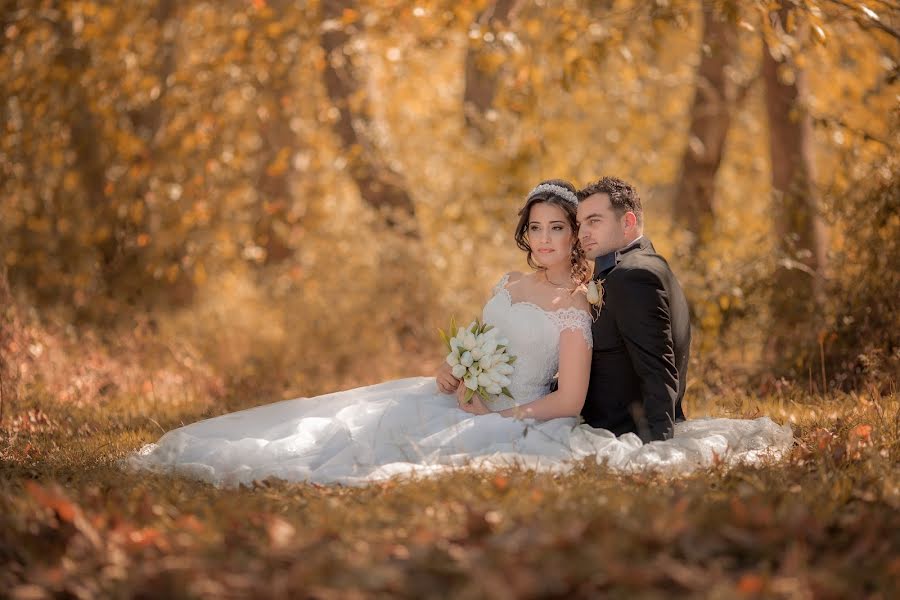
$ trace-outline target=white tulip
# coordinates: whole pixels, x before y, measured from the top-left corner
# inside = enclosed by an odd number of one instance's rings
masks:
[[[495,339],[489,338],[482,343],[481,347],[485,355],[494,354],[497,348],[497,343]]]
[[[486,373],[482,373],[477,377],[477,381],[480,386],[486,387],[494,383],[490,376]]]
[[[471,352],[467,351],[462,354],[460,358],[460,362],[463,366],[468,367],[472,366],[474,360]]]
[[[465,387],[473,391],[477,389],[478,385],[477,379],[474,375],[469,375],[464,378],[464,383]]]
[[[515,369],[513,365],[510,365],[506,363],[502,363],[495,366],[495,370],[500,374],[505,375],[509,375],[513,373]]]
[[[495,383],[493,383],[485,387],[485,390],[490,394],[497,395],[503,392],[501,386]]]
[[[481,361],[485,354],[482,348],[480,347],[475,347],[475,348],[471,350],[472,356],[474,360],[475,360]]]
[[[475,335],[470,332],[466,332],[463,337],[462,342],[463,348],[467,350],[471,350],[475,348],[477,344],[477,339],[476,341]]]
[[[511,381],[508,377],[503,375],[499,374],[493,378],[495,383],[503,387],[510,385]]]
[[[479,359],[479,364],[481,368],[487,370],[491,369],[493,365],[494,357],[492,354],[488,354]]]
[[[465,375],[467,371],[466,367],[460,364],[456,364],[451,371],[452,374],[455,378],[460,379]]]
[[[450,343],[451,351],[457,352],[461,345],[461,341],[459,337],[454,337],[450,339]]]
[[[447,355],[445,360],[448,365],[452,367],[459,365],[459,357],[456,352],[452,352]]]

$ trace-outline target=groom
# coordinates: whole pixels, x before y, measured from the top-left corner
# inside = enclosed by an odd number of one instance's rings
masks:
[[[681,288],[665,259],[656,252],[650,240],[643,236],[643,216],[640,198],[632,185],[613,177],[604,177],[578,192],[577,216],[580,242],[586,256],[595,261],[594,279],[602,283],[604,302],[593,327],[593,350],[589,388],[581,414],[589,425],[609,430],[618,435],[634,431],[644,442],[667,439],[672,436],[674,423],[685,419],[681,404],[685,392],[691,335],[688,305]]]

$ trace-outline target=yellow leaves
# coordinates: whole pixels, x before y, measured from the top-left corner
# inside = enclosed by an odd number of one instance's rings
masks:
[[[320,73],[324,71],[327,65],[325,54],[322,52],[315,52],[310,58],[313,66],[316,72]]]
[[[541,33],[543,25],[541,20],[536,18],[532,18],[527,20],[524,24],[524,28],[528,35],[532,37],[537,37]]]
[[[811,27],[812,36],[815,41],[823,45],[826,42],[827,38],[826,34],[824,30],[820,25],[816,24]]]
[[[355,23],[359,18],[359,12],[350,8],[344,8],[341,17],[341,23],[345,26]]]
[[[795,10],[789,10],[784,26],[785,31],[787,34],[791,34],[795,32],[797,27],[797,19]]]
[[[731,304],[731,297],[725,294],[719,295],[718,304],[722,311],[727,311]]]
[[[89,1],[87,2],[82,2],[78,7],[82,15],[89,18],[97,15],[99,8],[98,3]]]
[[[57,220],[56,225],[56,229],[58,233],[65,236],[70,233],[73,229],[73,223],[68,217],[62,216]]]
[[[131,221],[135,224],[139,224],[143,222],[145,214],[145,206],[144,202],[140,200],[136,200],[131,203],[129,209],[129,216]]]
[[[266,168],[266,174],[271,177],[274,177],[282,175],[286,172],[289,166],[289,161],[291,149],[287,147],[284,147],[280,149],[275,158]]]
[[[97,229],[93,231],[91,238],[95,243],[103,242],[110,238],[112,234],[111,227],[106,224],[101,224]]]
[[[796,81],[796,74],[794,69],[789,65],[785,63],[778,66],[777,74],[780,82],[785,85],[793,85]]]
[[[540,89],[544,80],[543,75],[543,70],[537,66],[533,66],[528,69],[528,77],[530,85],[536,89]]]
[[[280,36],[283,32],[284,28],[283,24],[278,21],[274,21],[267,24],[265,28],[266,35],[270,38],[276,38]]]
[[[203,286],[207,281],[208,277],[207,272],[203,264],[199,262],[195,264],[192,275],[193,282],[198,286]]]
[[[65,173],[62,183],[64,192],[70,193],[74,192],[80,184],[80,178],[77,172],[73,170],[70,170]]]
[[[26,221],[26,224],[29,231],[36,233],[45,234],[49,232],[51,228],[51,223],[49,219],[45,217],[29,216]]]
[[[492,52],[484,52],[479,54],[478,59],[478,66],[481,71],[487,74],[496,74],[500,68],[506,61],[506,57],[504,53],[496,51]]]
[[[100,7],[97,16],[97,23],[105,30],[110,29],[114,24],[116,20],[116,14],[112,6],[105,5]]]
[[[237,45],[241,45],[245,44],[249,36],[249,30],[242,27],[237,29],[233,32],[232,37],[233,42]]]
[[[182,151],[189,152],[193,150],[198,146],[199,136],[197,133],[192,131],[186,133],[181,137],[180,144]]]

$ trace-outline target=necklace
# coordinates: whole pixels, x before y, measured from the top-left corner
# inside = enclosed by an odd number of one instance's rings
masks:
[[[559,289],[564,289],[567,291],[572,291],[574,288],[569,287],[564,284],[558,284],[550,280],[546,270],[543,270],[544,277],[547,282],[552,285]]]

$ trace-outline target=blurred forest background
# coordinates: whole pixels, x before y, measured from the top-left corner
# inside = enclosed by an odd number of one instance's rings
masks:
[[[79,404],[103,397],[196,398],[247,405],[433,371],[441,355],[435,327],[477,314],[492,283],[505,271],[526,267],[511,235],[526,191],[543,178],[563,177],[581,186],[605,174],[635,182],[644,201],[647,234],[671,261],[692,302],[695,329],[693,394],[739,385],[763,392],[793,385],[820,392],[873,386],[892,392],[900,366],[900,169],[897,152],[900,115],[900,5],[892,0],[701,1],[697,0],[347,0],[97,1],[6,0],[0,13],[0,386],[4,399],[36,392]]]

